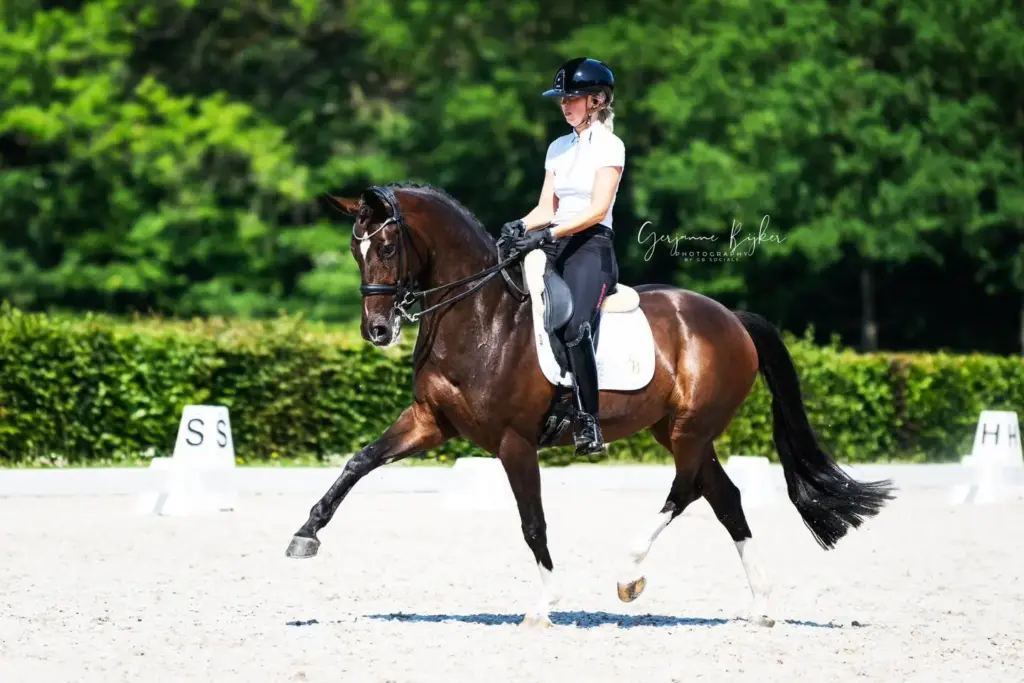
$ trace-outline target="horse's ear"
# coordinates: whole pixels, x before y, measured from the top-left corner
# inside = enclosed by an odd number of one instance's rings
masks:
[[[349,215],[356,216],[359,212],[360,201],[357,199],[351,199],[325,194],[325,199],[335,208]]]
[[[372,188],[368,188],[361,193],[361,198],[365,205],[369,206],[374,216],[378,217],[382,220],[394,214],[392,209],[380,194]]]

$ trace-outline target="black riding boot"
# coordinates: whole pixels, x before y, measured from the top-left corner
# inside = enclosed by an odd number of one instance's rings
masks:
[[[599,391],[595,352],[591,337],[589,325],[585,325],[582,335],[576,344],[567,343],[568,359],[576,387],[577,409],[575,436],[576,455],[584,456],[606,451],[599,423]]]

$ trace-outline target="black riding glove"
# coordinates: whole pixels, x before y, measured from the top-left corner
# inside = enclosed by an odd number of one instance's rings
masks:
[[[527,231],[525,235],[517,239],[515,243],[515,248],[520,252],[525,252],[539,247],[550,242],[554,241],[555,237],[550,227],[542,229]]]
[[[519,220],[511,221],[504,224],[501,229],[501,237],[505,239],[508,242],[514,242],[525,234],[525,224],[520,218]]]

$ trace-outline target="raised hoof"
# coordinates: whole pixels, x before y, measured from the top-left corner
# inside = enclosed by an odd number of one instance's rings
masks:
[[[289,545],[286,551],[286,557],[300,559],[312,558],[316,556],[320,543],[317,539],[298,536],[294,536]]]
[[[624,584],[619,582],[617,585],[618,598],[623,602],[631,602],[641,595],[646,586],[647,581],[645,577],[642,577],[632,582]]]
[[[527,615],[520,624],[520,629],[530,629],[528,630],[551,628],[553,624],[547,615],[540,616],[532,615]]]
[[[749,619],[749,623],[761,627],[770,628],[775,625],[775,620],[770,618],[766,615],[754,616],[752,615]]]

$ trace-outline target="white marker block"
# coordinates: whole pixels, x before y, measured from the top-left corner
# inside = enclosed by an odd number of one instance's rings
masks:
[[[778,503],[783,499],[776,485],[776,474],[772,469],[770,460],[766,457],[754,456],[730,456],[726,462],[725,469],[728,476],[741,491],[741,503],[744,509],[770,506]]]
[[[517,506],[507,475],[499,459],[491,457],[465,457],[457,460],[449,472],[443,495],[442,505],[444,509],[454,511],[516,510]]]
[[[231,485],[231,474],[235,467],[235,454],[229,412],[226,407],[214,405],[187,405],[183,410],[172,458],[153,458],[150,468],[159,473],[157,490],[144,492],[139,496],[137,509],[139,513],[178,516],[206,514],[235,509],[238,497]]]
[[[974,504],[980,505],[1007,502],[1017,498],[1018,490],[1013,481],[1013,475],[1020,469],[985,459],[979,459],[971,454],[961,459],[968,476],[963,484],[955,486],[951,492],[950,501],[953,505]]]
[[[1014,481],[1024,465],[1021,443],[1019,421],[1015,411],[993,411],[985,410],[980,414],[971,453],[963,457],[961,462],[968,474],[967,480],[953,489],[950,499],[951,504],[987,504],[1004,502],[1015,499],[1018,492]]]
[[[976,459],[1014,467],[1024,467],[1024,454],[1022,450],[1019,420],[1015,411],[993,411],[987,410],[980,413],[971,454]]]

